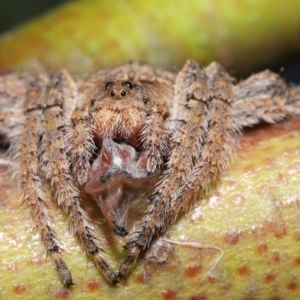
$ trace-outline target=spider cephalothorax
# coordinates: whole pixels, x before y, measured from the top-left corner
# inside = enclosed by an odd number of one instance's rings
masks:
[[[61,257],[62,250],[56,239],[47,216],[47,211],[42,198],[39,170],[42,170],[50,182],[58,202],[69,215],[73,230],[80,238],[87,253],[92,256],[105,277],[114,284],[126,276],[141,251],[147,248],[155,233],[164,232],[182,211],[207,191],[228,166],[230,156],[235,147],[237,134],[243,126],[250,126],[262,120],[272,122],[280,120],[289,112],[299,113],[300,93],[299,87],[288,88],[278,76],[267,70],[235,85],[223,68],[215,63],[205,68],[192,61],[187,61],[182,70],[176,74],[154,68],[145,64],[132,63],[86,76],[71,77],[65,70],[51,75],[10,74],[0,77],[0,113],[1,133],[11,141],[11,152],[16,162],[16,172],[23,200],[29,208],[33,220],[38,228],[47,251],[55,263],[64,284],[68,286],[73,283],[71,275]],[[80,205],[79,189],[80,185],[95,198],[108,222],[117,234],[124,236],[131,230],[119,222],[115,212],[122,201],[139,197],[140,192],[148,201],[148,207],[140,224],[130,236],[125,247],[129,251],[118,273],[111,269],[102,255],[102,250],[97,244],[87,217]]]

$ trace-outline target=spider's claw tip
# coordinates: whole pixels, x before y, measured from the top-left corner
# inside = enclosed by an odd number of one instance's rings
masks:
[[[123,274],[120,272],[118,272],[117,275],[117,279],[119,283],[125,278],[124,274]]]
[[[128,231],[125,227],[121,227],[116,225],[116,227],[114,229],[115,233],[121,236],[125,236],[128,235],[129,232]]]
[[[120,282],[118,279],[118,275],[112,280],[112,284],[115,285],[119,284]]]
[[[128,231],[126,227],[121,227],[123,226],[118,225],[116,220],[114,220],[114,227],[113,229],[115,233],[121,236],[124,236],[128,235],[129,232]]]
[[[64,285],[69,288],[74,285],[75,285],[73,282],[72,278],[70,278],[70,279],[64,282]]]

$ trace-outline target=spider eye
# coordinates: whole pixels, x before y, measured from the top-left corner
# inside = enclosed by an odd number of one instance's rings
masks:
[[[91,99],[91,104],[93,107],[94,103],[95,105],[96,99]]]
[[[124,97],[126,96],[126,92],[124,91],[125,90],[121,91],[121,96]]]
[[[108,82],[105,87],[106,89],[107,90],[112,87],[115,83],[112,81],[110,82]]]
[[[122,86],[127,88],[132,89],[133,87],[132,83],[128,81],[123,81],[122,84]]]
[[[143,103],[146,104],[148,103],[149,99],[145,98],[143,98]]]
[[[113,97],[114,97],[116,93],[114,92],[116,91],[111,91],[110,95]]]

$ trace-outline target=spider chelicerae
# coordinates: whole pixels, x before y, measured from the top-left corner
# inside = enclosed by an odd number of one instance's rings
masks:
[[[280,120],[290,113],[300,113],[300,88],[287,86],[279,76],[269,71],[262,72],[238,83],[226,73],[220,65],[213,63],[205,68],[193,61],[187,61],[181,71],[172,73],[139,63],[128,63],[113,69],[104,70],[91,75],[72,77],[65,70],[52,74],[13,73],[0,76],[0,113],[1,133],[10,143],[9,154],[16,163],[14,168],[18,181],[22,199],[26,203],[43,242],[56,267],[64,285],[69,286],[73,284],[71,275],[61,256],[62,251],[52,229],[42,197],[42,185],[38,172],[42,171],[51,184],[56,200],[68,214],[75,234],[79,236],[87,253],[94,258],[95,263],[111,283],[116,283],[126,276],[140,253],[148,247],[154,235],[166,231],[181,211],[184,211],[205,193],[226,169],[237,142],[237,136],[243,126],[250,126],[261,121],[272,123]],[[112,229],[121,236],[128,236],[129,230],[119,219],[116,213],[121,202],[127,199],[133,200],[143,194],[148,200],[148,207],[138,227],[130,234],[125,247],[128,253],[118,272],[114,271],[105,260],[93,234],[88,217],[80,206],[80,196],[79,191],[82,187],[93,196]]]

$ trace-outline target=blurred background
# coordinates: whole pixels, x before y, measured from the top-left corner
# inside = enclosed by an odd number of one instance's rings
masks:
[[[112,0],[79,0],[75,1],[59,0],[26,0],[0,1],[1,18],[0,23],[0,56],[0,70],[23,69],[30,69],[36,61],[53,70],[65,67],[72,72],[92,72],[100,68],[113,66],[128,60],[142,60],[169,69],[179,69],[187,58],[191,58],[205,64],[215,60],[223,64],[232,75],[240,78],[267,68],[281,73],[288,81],[300,83],[300,0],[291,0],[286,3],[278,0],[248,0],[241,2],[221,0],[190,1],[186,3],[167,0],[163,2],[155,0],[150,3],[140,3],[135,0],[128,1]]]

